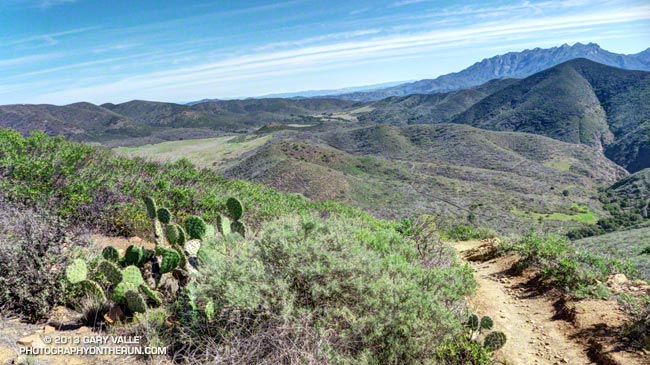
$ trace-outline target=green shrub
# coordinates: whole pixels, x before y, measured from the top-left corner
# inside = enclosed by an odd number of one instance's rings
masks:
[[[460,225],[456,225],[446,232],[447,237],[452,240],[459,241],[464,241],[478,239],[485,239],[492,238],[496,237],[496,233],[488,228],[479,228],[477,229],[470,226]]]
[[[616,273],[623,273],[631,277],[635,276],[636,269],[629,263],[590,252],[579,250],[575,247],[571,243],[566,237],[552,234],[541,236],[531,232],[518,242],[509,247],[505,247],[506,251],[513,250],[521,254],[522,258],[517,265],[520,269],[531,267],[539,268],[541,276],[548,280],[550,284],[582,296],[602,296],[606,294],[599,285],[602,282],[606,282],[609,276]]]
[[[289,340],[307,336],[310,345],[319,344],[324,361],[377,364],[386,363],[412,364],[436,357],[445,344],[455,341],[464,331],[456,311],[463,300],[474,289],[471,268],[453,263],[445,266],[427,267],[421,265],[414,242],[391,230],[372,229],[341,219],[320,220],[312,217],[308,219],[311,233],[305,234],[305,223],[293,218],[282,219],[265,225],[258,239],[239,243],[228,240],[208,241],[201,250],[200,276],[190,288],[191,308],[212,307],[213,320],[206,323],[204,315],[188,315],[187,307],[180,309],[185,325],[196,330],[191,339],[182,342],[195,344],[201,352],[219,353],[223,356],[246,353],[247,358],[276,363],[288,361],[280,354],[294,344]],[[276,337],[288,342],[274,344],[280,348],[232,349],[238,346]],[[208,332],[216,335],[206,336],[205,326],[211,328]]]

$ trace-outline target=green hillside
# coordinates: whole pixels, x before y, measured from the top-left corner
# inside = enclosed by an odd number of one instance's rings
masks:
[[[604,198],[607,204],[612,205],[611,209],[621,210],[626,212],[640,215],[646,218],[650,218],[650,169],[644,169],[621,180],[612,185],[605,191]]]
[[[598,236],[581,239],[573,242],[576,247],[597,253],[625,259],[636,265],[638,267],[640,275],[646,280],[650,280],[650,227],[645,227],[618,231]]]
[[[212,139],[213,147],[206,149],[181,142],[117,150],[121,153],[164,161],[173,156],[160,149],[173,150],[176,157],[184,156],[202,165],[211,167],[227,176],[260,182],[287,192],[298,192],[316,200],[332,199],[356,206],[381,217],[402,218],[424,213],[434,213],[450,225],[460,223],[491,227],[498,230],[522,232],[533,226],[547,226],[565,230],[594,222],[593,218],[585,220],[583,215],[603,215],[600,202],[594,198],[597,186],[611,184],[626,173],[600,154],[585,146],[570,144],[539,136],[517,133],[492,132],[461,125],[442,124],[401,127],[384,125],[356,128],[302,132],[281,129],[271,138],[250,136],[241,141],[241,150],[232,154],[243,158],[226,166],[220,161],[227,156],[218,151],[235,148],[228,141]]]
[[[632,172],[646,167],[647,154],[643,153],[647,148],[647,127],[644,123],[650,118],[650,111],[647,101],[650,94],[650,72],[629,71],[603,65],[584,59],[576,59],[531,76],[490,95],[454,118],[451,122],[467,124],[486,129],[518,131],[539,134],[571,143],[582,143],[604,149],[606,155]]]

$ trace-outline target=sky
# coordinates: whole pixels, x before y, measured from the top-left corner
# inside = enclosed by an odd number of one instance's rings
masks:
[[[249,97],[277,93],[350,87],[388,82],[429,78],[461,70],[482,59],[512,51],[567,44],[596,42],[608,51],[628,54],[643,51],[650,46],[650,0],[549,0],[537,1],[345,0],[231,1],[123,0],[0,0],[0,104],[29,103],[67,104],[82,101],[100,104],[107,102],[119,103],[135,99],[182,102],[211,98]]]

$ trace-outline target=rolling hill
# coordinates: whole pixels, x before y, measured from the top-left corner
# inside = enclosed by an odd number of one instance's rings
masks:
[[[10,127],[24,133],[34,130],[40,130],[52,135],[63,135],[76,140],[90,140],[102,135],[111,138],[128,137],[137,137],[148,133],[147,128],[122,115],[105,108],[88,103],[76,103],[64,106],[46,105],[28,105],[24,104],[0,106],[0,127]]]
[[[468,124],[483,129],[526,132],[543,135],[567,142],[585,144],[604,149],[606,155],[632,172],[644,167],[648,156],[642,152],[647,148],[648,130],[646,122],[650,119],[650,72],[624,70],[599,64],[585,59],[576,59],[551,68],[521,80],[486,97],[452,119],[452,123]],[[637,141],[630,146],[630,139]]]
[[[586,58],[595,62],[623,69],[650,71],[650,49],[636,54],[626,55],[613,53],[603,49],[598,45],[593,43],[585,44],[577,43],[572,46],[565,44],[559,47],[554,47],[546,49],[537,48],[520,52],[511,52],[482,60],[459,72],[443,75],[433,79],[427,79],[372,91],[333,95],[331,97],[357,101],[370,101],[382,99],[393,96],[402,96],[412,94],[427,94],[452,91],[479,85],[491,80],[501,78],[522,78],[567,61],[578,58]]]
[[[594,222],[597,216],[606,214],[595,196],[596,186],[610,184],[626,175],[625,171],[588,146],[566,143],[533,134],[488,131],[454,124],[404,126],[378,125],[344,128],[336,124],[309,131],[275,129],[265,133],[239,137],[235,139],[203,140],[191,145],[181,141],[164,143],[164,147],[146,146],[117,150],[124,154],[164,160],[186,157],[203,167],[215,169],[226,176],[260,182],[286,192],[300,193],[315,200],[335,200],[353,205],[383,217],[398,218],[431,212],[454,222],[467,222],[506,231],[522,231],[539,224],[566,230]]]
[[[153,143],[171,139],[184,139],[206,137],[229,133],[238,133],[251,132],[268,123],[279,122],[290,124],[311,123],[318,122],[311,116],[335,113],[355,106],[355,102],[333,99],[249,99],[245,100],[211,101],[190,106],[172,103],[156,102],[136,100],[120,104],[103,104],[99,106],[89,103],[77,103],[63,106],[22,104],[0,106],[0,127],[12,127],[25,135],[33,130],[40,130],[52,135],[64,135],[75,140],[90,141],[112,144],[138,144]]]

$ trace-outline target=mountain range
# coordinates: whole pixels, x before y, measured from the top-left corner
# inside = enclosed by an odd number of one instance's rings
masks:
[[[427,94],[451,91],[480,85],[490,80],[502,78],[523,78],[569,60],[579,58],[585,58],[603,64],[619,68],[633,70],[650,70],[650,48],[636,54],[627,55],[614,53],[602,49],[598,44],[592,43],[585,44],[577,43],[572,46],[565,44],[561,46],[545,49],[539,48],[529,49],[519,52],[511,52],[482,60],[461,71],[440,76],[434,79],[426,79],[371,91],[364,91],[330,96],[347,100],[362,101],[370,101],[382,99],[392,96],[402,96],[412,94]]]

